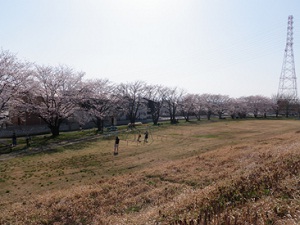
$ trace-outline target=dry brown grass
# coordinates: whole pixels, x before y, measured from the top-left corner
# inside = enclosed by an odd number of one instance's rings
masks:
[[[83,149],[41,154],[0,161],[0,198],[0,224],[198,224],[287,224],[300,224],[300,179],[299,175],[300,163],[300,121],[284,120],[277,121],[259,120],[251,121],[226,121],[174,126],[152,131],[148,143],[144,145],[133,142],[134,136],[130,134],[121,136],[120,153],[116,157],[112,155],[113,140],[93,142],[89,147]]]

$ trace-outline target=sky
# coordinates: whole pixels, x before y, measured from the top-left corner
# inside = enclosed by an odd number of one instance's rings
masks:
[[[77,71],[85,72],[84,79],[107,79],[118,84],[139,81],[143,81],[149,84],[158,84],[172,88],[177,87],[191,94],[221,94],[236,98],[245,96],[258,95],[269,97],[277,94],[286,43],[288,15],[293,15],[294,19],[294,57],[298,86],[300,74],[300,0],[295,0],[0,0],[0,49],[7,50],[17,55],[20,60],[25,60],[42,65],[56,66],[62,64],[70,67]]]

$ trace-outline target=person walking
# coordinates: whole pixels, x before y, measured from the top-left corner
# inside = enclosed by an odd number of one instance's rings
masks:
[[[140,137],[141,139],[141,134],[139,132],[137,140],[139,142],[141,142]]]
[[[114,155],[118,155],[118,148],[120,140],[117,135],[115,139],[114,150]]]
[[[12,145],[13,147],[17,145],[17,138],[15,132],[13,132],[12,139]]]
[[[148,131],[146,131],[145,134],[144,138],[144,142],[147,143],[148,141]]]
[[[26,137],[26,145],[28,149],[30,146],[31,137],[28,135]]]

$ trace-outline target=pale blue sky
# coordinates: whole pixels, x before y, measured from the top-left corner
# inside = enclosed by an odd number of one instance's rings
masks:
[[[224,94],[234,97],[246,96],[259,94],[269,97],[277,93],[286,40],[287,22],[289,14],[294,16],[294,49],[296,72],[299,81],[300,75],[300,0],[137,0],[0,0],[0,47],[17,54],[18,58],[44,65],[52,65],[65,64],[77,70],[86,72],[85,78],[107,78],[117,83],[141,80],[151,84],[161,84],[165,86],[184,88],[188,93],[199,93]]]

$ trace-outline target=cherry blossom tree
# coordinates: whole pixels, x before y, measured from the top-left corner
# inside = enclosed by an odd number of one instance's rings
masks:
[[[298,113],[299,109],[298,111],[299,105],[298,100],[295,96],[287,94],[282,95],[278,96],[277,97],[277,102],[279,113],[284,114],[287,119],[291,114],[296,113]]]
[[[238,118],[239,116],[240,107],[239,102],[237,99],[232,98],[230,101],[230,103],[228,105],[228,109],[227,111],[231,118],[234,119]]]
[[[166,99],[167,89],[164,87],[160,85],[148,85],[146,88],[145,98],[148,102],[148,107],[151,114],[152,120],[154,125],[157,125],[161,114],[161,111],[163,107],[164,100]]]
[[[236,99],[237,106],[237,110],[238,118],[242,118],[240,119],[246,118],[248,113],[249,113],[249,108],[248,103],[246,97],[241,97]]]
[[[211,115],[213,114],[213,102],[212,95],[210,94],[203,94],[202,93],[201,98],[203,101],[204,110],[206,113],[208,121],[209,120],[211,119]]]
[[[47,66],[39,66],[37,65],[33,74],[34,80],[30,92],[27,93],[26,98],[23,98],[23,104],[29,112],[41,118],[49,127],[53,136],[58,136],[59,134],[61,123],[71,117],[76,109],[78,109],[78,103],[80,100],[82,92],[82,77],[85,75],[81,72],[75,72],[70,68],[66,66],[59,66],[55,67]]]
[[[191,108],[193,114],[197,119],[199,122],[201,118],[202,113],[203,115],[204,110],[205,100],[204,102],[203,96],[202,96],[198,94],[194,94],[192,98],[193,98],[194,106],[193,104],[192,110]]]
[[[167,91],[167,93],[165,101],[166,107],[169,112],[170,120],[171,124],[175,124],[178,122],[176,118],[178,111],[179,104],[182,102],[182,98],[184,94],[184,90],[180,90],[177,88],[168,88]]]
[[[187,123],[189,120],[190,115],[192,115],[195,107],[195,95],[193,94],[187,94],[183,96],[181,101],[179,105],[179,106],[181,113],[184,117]]]
[[[116,88],[116,93],[118,97],[119,102],[118,107],[120,107],[126,115],[130,122],[130,123],[134,125],[134,124],[139,117],[140,119],[140,114],[142,110],[146,111],[147,107],[147,102],[144,98],[146,89],[146,83],[142,81],[134,81],[136,82],[127,83],[123,83],[119,84]]]
[[[16,56],[8,51],[1,50],[0,55],[0,122],[1,124],[8,121],[14,115],[15,103],[15,99],[18,98],[21,92],[26,90],[26,86],[30,75],[30,63],[24,62],[19,61]],[[8,111],[12,111],[9,114]]]
[[[231,102],[231,98],[227,95],[215,94],[202,94],[201,97],[203,100],[203,104],[205,111],[207,115],[207,119],[210,120],[212,114],[217,114],[219,118],[220,119],[224,118],[222,117],[225,112],[229,111],[229,107]]]
[[[218,94],[216,95],[212,95],[211,98],[211,103],[213,106],[213,111],[218,115],[219,119],[222,119],[223,114],[228,110],[231,100],[231,99],[228,95],[224,95]]]
[[[272,104],[272,108],[273,114],[274,112],[277,118],[279,115],[279,111],[278,100],[277,95],[273,94],[275,95],[272,95],[271,100]]]
[[[249,111],[253,113],[254,117],[257,118],[259,114],[260,115],[264,115],[262,116],[266,117],[267,112],[271,110],[272,108],[272,103],[271,99],[260,95],[257,95],[253,96],[249,96],[245,98],[248,108],[249,106]]]
[[[108,79],[98,79],[94,80],[89,80],[85,82],[84,94],[80,103],[81,108],[88,114],[88,118],[92,120],[96,124],[98,131],[103,132],[104,122],[105,119],[111,116],[116,116],[117,110],[117,101],[115,93],[115,85],[111,83]]]

